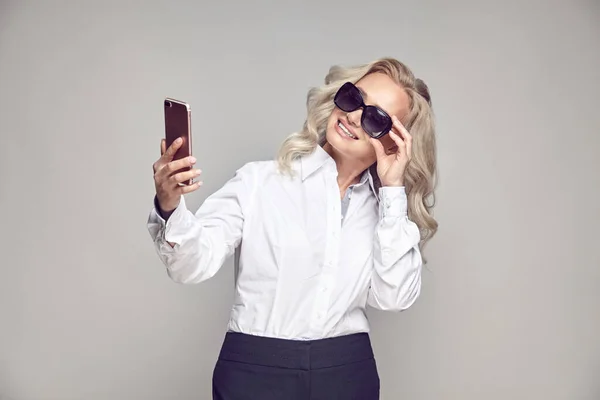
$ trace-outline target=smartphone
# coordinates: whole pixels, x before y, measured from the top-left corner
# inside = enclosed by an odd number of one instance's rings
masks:
[[[183,101],[170,98],[165,98],[164,103],[165,130],[166,148],[169,148],[177,138],[183,138],[183,143],[174,155],[173,160],[178,160],[192,155],[191,115],[191,110],[189,104]],[[189,171],[192,167],[186,167],[176,171],[176,173]],[[193,183],[192,179],[181,183],[183,185],[189,185]]]

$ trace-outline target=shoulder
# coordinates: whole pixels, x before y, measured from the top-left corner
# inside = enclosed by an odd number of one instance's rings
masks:
[[[259,194],[270,191],[274,183],[281,180],[281,175],[279,170],[277,161],[273,160],[267,160],[263,161],[252,161],[244,164],[236,170],[233,180],[238,181],[240,185],[238,194],[247,213],[252,208],[257,199],[261,197]]]
[[[244,177],[257,177],[266,175],[278,172],[278,168],[276,160],[265,160],[263,161],[251,161],[244,164],[236,170],[236,174],[241,175]]]

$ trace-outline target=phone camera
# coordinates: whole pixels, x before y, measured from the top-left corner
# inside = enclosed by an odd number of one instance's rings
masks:
[[[172,103],[170,101],[166,100],[165,102],[165,106],[168,107],[172,107]]]

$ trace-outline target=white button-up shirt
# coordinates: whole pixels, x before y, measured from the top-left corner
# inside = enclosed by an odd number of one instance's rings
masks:
[[[219,190],[208,197],[195,214],[187,210],[183,196],[179,205],[166,222],[153,207],[147,226],[170,278],[179,283],[199,283],[213,276],[238,247],[235,300],[230,317],[229,330],[243,333],[276,338],[309,340],[370,331],[365,311],[367,304],[378,309],[401,311],[411,306],[420,293],[422,260],[418,245],[420,240],[419,228],[407,217],[407,198],[403,187],[383,187],[375,194],[372,177],[366,171],[360,183],[352,186],[341,202],[335,161],[318,145],[314,153],[294,162],[295,177],[289,177],[278,172],[276,161],[251,162],[245,165]]]

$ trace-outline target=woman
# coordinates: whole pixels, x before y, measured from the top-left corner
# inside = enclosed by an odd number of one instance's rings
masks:
[[[423,244],[435,234],[438,225],[430,213],[436,167],[436,154],[433,116],[427,87],[403,64],[389,57],[356,68],[332,67],[322,87],[309,91],[307,118],[302,131],[289,137],[283,144],[277,161],[253,162],[244,165],[221,189],[209,196],[194,215],[187,209],[182,195],[199,189],[201,182],[182,187],[177,184],[200,175],[197,169],[181,173],[173,172],[195,164],[194,158],[171,161],[179,142],[166,149],[163,141],[160,158],[154,165],[156,189],[155,206],[149,217],[149,230],[170,277],[178,283],[199,283],[213,276],[233,252],[239,247],[238,278],[228,329],[213,375],[213,399],[226,400],[315,399],[379,399],[379,378],[368,335],[369,327],[365,312],[366,304],[381,310],[401,311],[409,308],[420,294]]]

